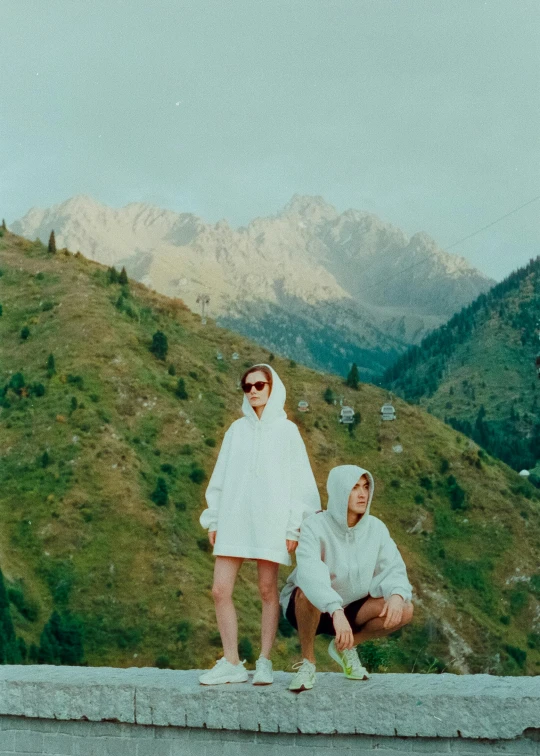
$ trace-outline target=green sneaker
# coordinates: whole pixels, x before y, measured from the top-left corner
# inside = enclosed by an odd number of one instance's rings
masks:
[[[296,671],[289,685],[289,690],[296,692],[312,689],[315,683],[315,678],[316,666],[304,658],[303,661],[297,663],[292,667]]]
[[[356,647],[352,649],[347,649],[341,652],[337,650],[334,639],[329,643],[328,652],[330,657],[338,663],[342,667],[344,674],[348,679],[359,680],[364,680],[369,679],[369,675],[366,669],[361,663],[356,650]]]

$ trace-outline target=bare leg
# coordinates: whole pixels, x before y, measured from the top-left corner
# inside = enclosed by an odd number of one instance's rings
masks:
[[[214,599],[217,622],[223,645],[224,656],[231,664],[239,664],[237,618],[232,596],[237,575],[243,560],[240,558],[217,556],[215,564],[212,594]]]
[[[277,563],[264,560],[257,560],[258,576],[258,583],[259,591],[262,602],[261,639],[261,655],[269,659],[276,634],[278,625],[280,608],[277,585],[278,577],[279,564]]]
[[[359,632],[354,634],[354,641],[357,645],[374,638],[383,637],[392,633],[410,622],[413,615],[413,606],[411,602],[406,602],[404,609],[401,623],[395,627],[389,628],[384,628],[385,617],[378,617],[384,606],[384,599],[380,598],[369,598],[361,607],[356,617],[356,624],[365,626]]]
[[[317,627],[319,623],[321,612],[313,605],[312,605],[299,588],[296,593],[295,602],[295,610],[298,628],[298,632],[302,651],[303,657],[315,665],[314,643]]]

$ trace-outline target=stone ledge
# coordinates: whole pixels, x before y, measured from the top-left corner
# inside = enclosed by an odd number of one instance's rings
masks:
[[[336,673],[319,673],[315,689],[295,695],[287,690],[290,674],[278,671],[273,686],[254,686],[247,684],[207,687],[198,685],[198,672],[134,668],[129,669],[6,665],[0,667],[0,715],[57,720],[109,721],[162,727],[169,726],[255,732],[350,734],[430,738],[511,739],[540,731],[540,677],[510,677],[407,674],[379,674],[364,682],[350,681]]]

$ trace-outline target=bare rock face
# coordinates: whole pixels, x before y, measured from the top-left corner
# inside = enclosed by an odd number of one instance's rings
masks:
[[[430,237],[420,232],[410,239],[399,229],[366,212],[351,209],[341,214],[321,197],[294,196],[279,215],[254,219],[248,226],[234,229],[224,220],[209,225],[193,214],[172,212],[143,203],[132,203],[115,210],[81,194],[47,210],[34,208],[10,227],[16,233],[45,242],[54,228],[57,243],[107,265],[126,266],[128,274],[166,295],[180,297],[194,310],[199,293],[210,294],[210,315],[269,347],[314,366],[342,373],[352,361],[358,361],[366,376],[379,374],[405,346],[417,342],[428,332],[494,283],[459,257],[441,251]]]

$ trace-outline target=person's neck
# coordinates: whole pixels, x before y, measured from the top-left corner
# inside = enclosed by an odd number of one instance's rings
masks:
[[[261,419],[262,415],[266,405],[261,405],[263,406],[258,406],[254,408],[256,414],[259,420]]]
[[[347,516],[347,524],[349,528],[354,527],[360,520],[363,515],[348,511]]]

